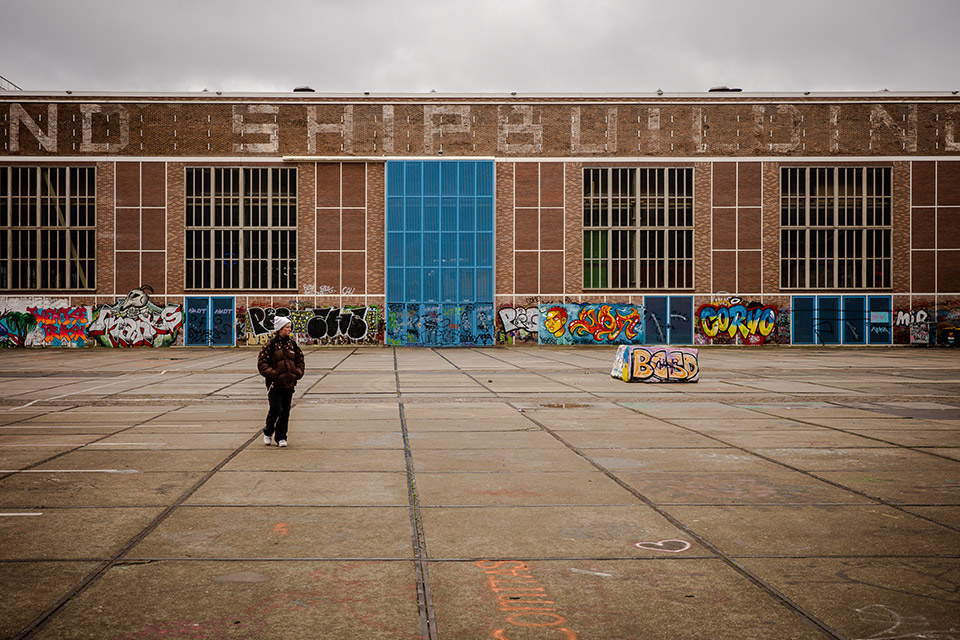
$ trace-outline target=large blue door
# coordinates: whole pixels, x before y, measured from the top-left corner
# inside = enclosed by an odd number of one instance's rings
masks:
[[[494,170],[492,161],[439,161],[387,161],[387,224],[386,267],[387,345],[493,345],[494,326],[493,269]]]
[[[185,301],[186,311],[186,321],[185,346],[234,346],[236,337],[235,324],[235,297],[202,297],[187,297]]]

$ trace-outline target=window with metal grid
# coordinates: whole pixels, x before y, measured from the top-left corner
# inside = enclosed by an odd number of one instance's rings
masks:
[[[186,168],[186,289],[295,289],[297,285],[297,170],[293,168],[201,168]]]
[[[584,289],[687,289],[693,287],[693,168],[585,168],[584,176],[583,211],[583,242]]]
[[[96,172],[94,167],[32,167],[0,167],[0,290],[87,290],[95,288],[96,229]]]
[[[892,180],[890,167],[783,167],[781,171],[781,289],[883,289],[892,287]]]

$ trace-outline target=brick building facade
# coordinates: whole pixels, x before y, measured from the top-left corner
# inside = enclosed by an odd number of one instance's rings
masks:
[[[305,343],[477,345],[531,341],[543,343],[952,344],[960,310],[960,98],[953,94],[835,94],[543,95],[101,94],[1,92],[0,108],[0,342],[9,345],[255,344],[265,338],[274,314],[292,315],[299,339]]]

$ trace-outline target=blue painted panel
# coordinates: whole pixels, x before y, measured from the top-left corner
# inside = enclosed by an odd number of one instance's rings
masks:
[[[843,296],[843,327],[842,336],[844,344],[865,344],[866,338],[866,299],[862,296]]]
[[[669,344],[692,344],[693,340],[693,298],[690,296],[671,296],[669,299],[669,310],[670,318],[668,328],[668,332]]]
[[[819,296],[816,301],[817,309],[816,336],[818,344],[840,344],[841,337],[840,296]]]
[[[816,314],[816,299],[812,296],[793,296],[791,304],[792,311],[791,326],[792,336],[790,341],[794,344],[813,344],[814,340],[814,326]]]
[[[236,338],[235,321],[235,297],[211,297],[211,313],[210,344],[214,346],[234,346]]]
[[[388,344],[460,345],[493,344],[493,257],[494,166],[490,161],[438,161],[392,161],[387,163],[387,210],[386,277],[387,326],[386,339]]]
[[[209,335],[209,308],[210,302],[209,297],[187,297],[185,300],[186,312],[186,319],[185,346],[207,346]]]
[[[869,296],[868,301],[869,308],[868,323],[869,328],[868,337],[869,344],[892,344],[892,300],[890,296]]]
[[[645,316],[645,327],[644,331],[646,344],[666,344],[669,338],[667,325],[668,323],[668,300],[666,296],[645,296],[644,300]]]

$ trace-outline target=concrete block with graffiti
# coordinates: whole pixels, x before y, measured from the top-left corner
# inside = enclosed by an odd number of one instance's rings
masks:
[[[291,319],[293,326],[292,336],[301,344],[307,345],[320,344],[379,344],[383,342],[383,330],[380,307],[372,305],[367,306],[322,307],[303,309],[291,309],[287,307],[263,307],[251,306],[245,310],[243,327],[238,327],[237,343],[251,345],[264,344],[272,334],[274,319],[279,316],[285,316]]]
[[[630,304],[570,304],[540,305],[538,313],[539,326],[538,339],[539,344],[644,344],[644,307]]]
[[[662,346],[648,346],[620,345],[617,350],[610,376],[629,382],[698,382],[700,373],[697,349]]]

